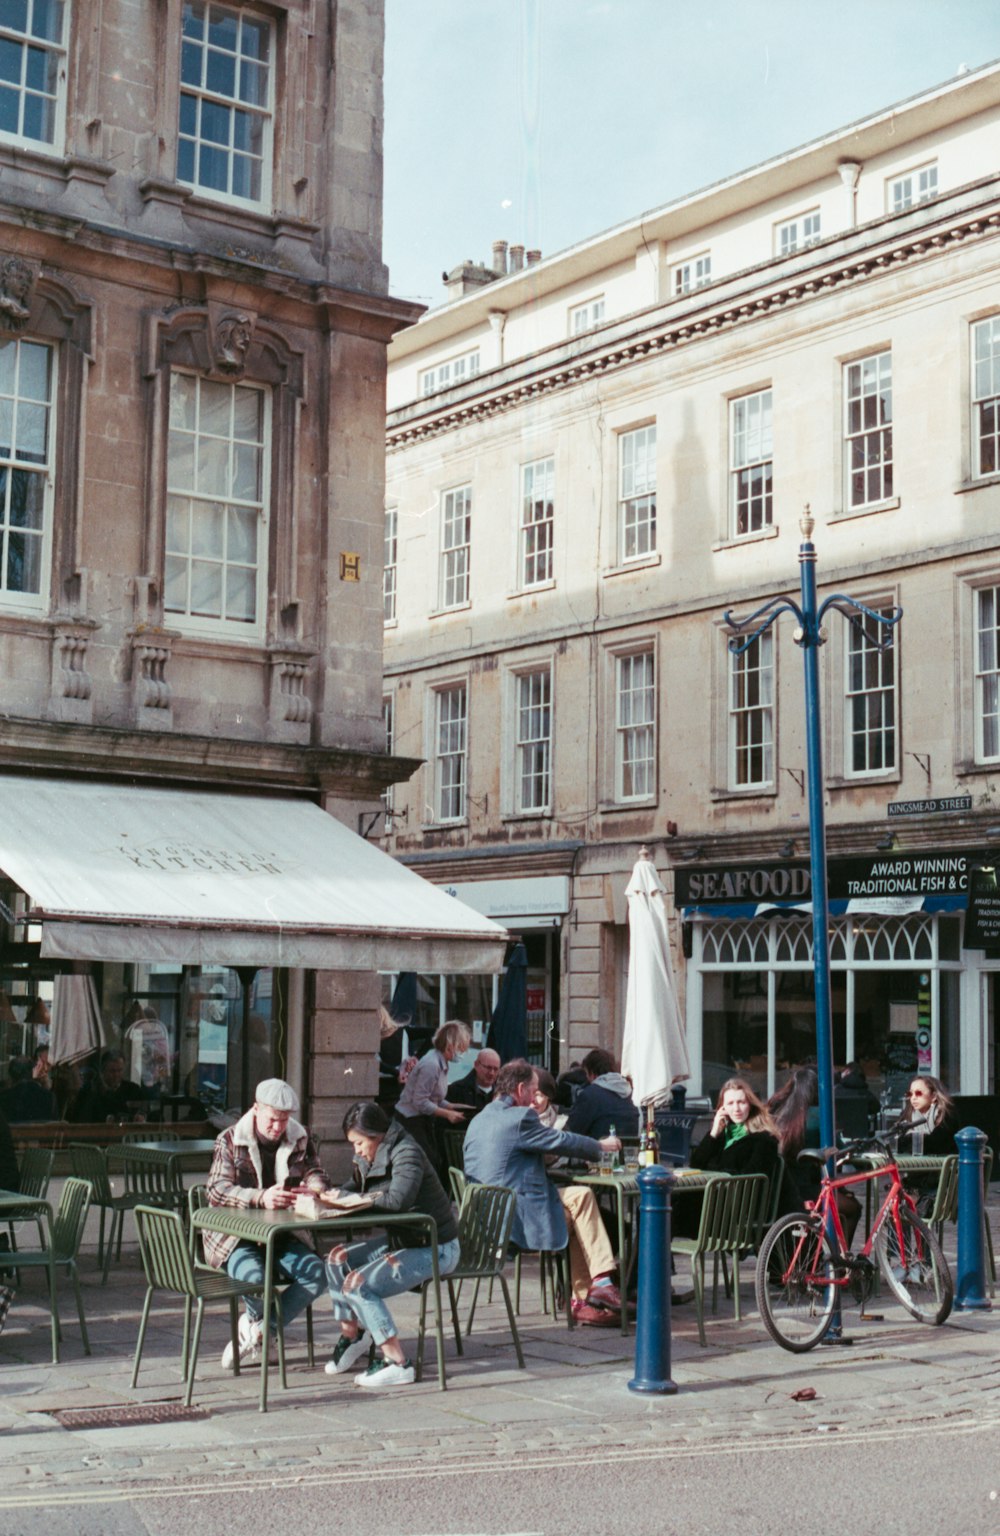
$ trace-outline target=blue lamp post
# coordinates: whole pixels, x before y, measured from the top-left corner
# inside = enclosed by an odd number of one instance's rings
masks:
[[[793,638],[803,650],[807,752],[807,791],[809,822],[817,1065],[821,1138],[823,1146],[835,1146],[832,1024],[827,880],[818,658],[818,649],[827,639],[821,623],[828,610],[837,609],[881,652],[891,644],[893,630],[903,615],[897,606],[886,616],[843,594],[834,592],[817,608],[816,585],[816,551],[811,539],[814,523],[807,505],[799,525],[804,539],[800,546],[801,606],[789,598],[774,598],[744,619],[737,620],[730,609],[723,614],[730,631],[729,651],[741,656],[786,611],[797,620]]]

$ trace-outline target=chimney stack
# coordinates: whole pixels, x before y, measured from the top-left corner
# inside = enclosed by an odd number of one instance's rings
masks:
[[[493,258],[492,267],[499,278],[507,274],[507,242],[502,240],[494,241],[492,246]]]
[[[524,245],[511,245],[509,249],[510,262],[509,271],[512,273],[522,270],[524,263]]]
[[[536,249],[526,251],[526,262],[527,266],[531,266],[540,262],[542,254],[540,250]]]

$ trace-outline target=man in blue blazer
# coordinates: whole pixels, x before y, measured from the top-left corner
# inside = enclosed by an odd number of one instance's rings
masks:
[[[612,1277],[615,1266],[614,1255],[591,1188],[577,1185],[559,1188],[548,1178],[545,1161],[547,1153],[596,1162],[602,1151],[617,1151],[621,1146],[616,1136],[596,1139],[544,1127],[533,1108],[536,1071],[525,1059],[514,1059],[499,1069],[493,1100],[470,1123],[464,1143],[464,1168],[470,1181],[512,1188],[518,1197],[510,1241],[522,1250],[558,1251],[569,1245],[574,1317],[583,1325],[615,1327],[620,1323],[621,1297]]]

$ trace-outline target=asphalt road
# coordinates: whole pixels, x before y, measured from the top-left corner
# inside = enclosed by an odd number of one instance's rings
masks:
[[[992,1418],[979,1425],[921,1422],[907,1428],[853,1433],[843,1430],[748,1436],[735,1448],[662,1445],[608,1449],[596,1460],[593,1452],[523,1452],[507,1461],[501,1453],[479,1459],[451,1454],[445,1467],[407,1458],[324,1471],[235,1473],[227,1478],[151,1482],[120,1496],[112,1490],[0,1493],[0,1536],[226,1536],[270,1532],[357,1536],[588,1536],[743,1535],[768,1536],[785,1528],[799,1536],[835,1536],[864,1531],[894,1536],[1000,1536],[1000,1424]]]

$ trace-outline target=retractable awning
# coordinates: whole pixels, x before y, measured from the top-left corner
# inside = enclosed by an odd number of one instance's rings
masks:
[[[501,969],[507,931],[389,857],[314,804],[297,800],[5,775],[0,780],[7,807],[0,821],[0,869],[30,898],[32,920],[42,923],[42,955],[59,958],[363,970],[409,970],[431,972],[492,972]]]

